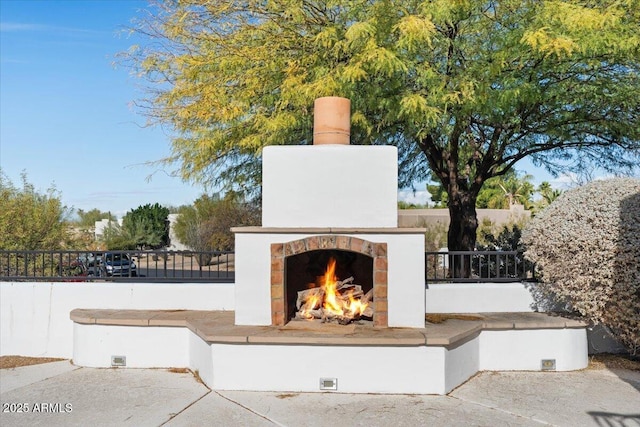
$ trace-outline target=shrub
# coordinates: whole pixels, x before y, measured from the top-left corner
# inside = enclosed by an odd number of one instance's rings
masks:
[[[26,174],[22,174],[22,186],[16,186],[0,171],[0,250],[54,250],[63,248],[71,245],[69,232],[66,220],[70,212],[68,208],[62,204],[60,193],[52,188],[43,193],[36,190],[33,184],[28,182]]]
[[[527,224],[528,218],[523,218],[517,221],[512,221],[501,226],[494,225],[489,219],[484,218],[477,230],[476,250],[487,251],[497,251],[501,250],[506,251],[523,251],[524,249],[521,239],[522,231]]]
[[[228,251],[234,249],[234,235],[231,231],[231,227],[255,225],[260,225],[260,211],[256,203],[252,203],[242,200],[237,195],[229,193],[224,197],[203,195],[194,202],[193,206],[185,206],[180,209],[178,218],[175,225],[175,233],[180,241],[195,251]],[[204,254],[198,258],[199,265],[207,265],[211,259],[211,255]]]
[[[447,243],[447,234],[448,226],[445,222],[438,221],[434,223],[428,223],[424,220],[418,225],[426,229],[425,234],[425,251],[438,251],[441,247],[446,247]]]
[[[167,245],[169,241],[169,223],[168,221],[169,209],[156,203],[154,205],[146,204],[128,212],[123,218],[122,227],[126,240],[133,240],[135,247],[142,249],[150,248],[157,249]]]
[[[632,178],[617,178],[601,181],[595,181],[581,187],[566,192],[533,219],[523,232],[523,241],[527,249],[524,255],[537,264],[542,281],[539,287],[539,302],[560,303],[567,309],[580,314],[593,323],[603,323],[634,355],[640,348],[640,260],[640,181]]]
[[[483,222],[482,226],[478,230],[478,239],[476,243],[476,250],[481,251],[514,251],[523,252],[525,248],[522,243],[521,238],[523,228],[526,224],[526,220],[522,220],[504,225],[501,230],[492,225],[488,220]],[[528,259],[523,259],[520,255],[500,257],[495,255],[482,255],[473,258],[472,265],[472,271],[482,277],[510,277],[512,278],[521,277],[523,273],[529,274],[533,269],[533,264]]]

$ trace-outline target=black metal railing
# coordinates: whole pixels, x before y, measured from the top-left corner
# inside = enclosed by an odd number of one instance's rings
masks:
[[[138,251],[131,250],[98,252],[80,251],[0,251],[0,281],[135,281],[158,282],[204,282],[233,283],[235,280],[234,251]],[[522,252],[514,251],[451,251],[447,252],[425,252],[425,282],[510,282],[535,281],[535,272],[533,264],[524,259]]]
[[[135,281],[158,282],[208,282],[231,283],[235,281],[234,253],[230,251],[139,251],[130,250],[97,252],[83,251],[0,251],[0,281]]]
[[[524,258],[523,253],[518,251],[450,251],[446,252],[425,252],[425,283],[434,282],[512,282],[535,281],[535,266]]]

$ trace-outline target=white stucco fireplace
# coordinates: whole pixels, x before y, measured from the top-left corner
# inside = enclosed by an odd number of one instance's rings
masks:
[[[425,308],[424,291],[424,230],[419,228],[403,229],[397,227],[397,148],[390,146],[360,146],[348,144],[348,130],[343,116],[348,113],[348,100],[341,98],[320,98],[315,105],[315,136],[324,129],[330,131],[322,133],[321,143],[308,146],[270,146],[262,149],[263,184],[262,227],[234,227],[236,260],[235,325],[285,325],[291,318],[292,292],[286,288],[296,281],[290,276],[299,270],[287,268],[293,257],[303,255],[311,259],[322,258],[325,250],[341,258],[341,254],[363,258],[355,264],[363,265],[370,261],[371,272],[355,272],[370,282],[364,285],[373,289],[373,326],[378,327],[400,327],[423,328]]]

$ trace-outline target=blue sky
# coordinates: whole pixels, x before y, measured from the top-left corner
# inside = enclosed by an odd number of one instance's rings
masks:
[[[46,191],[53,183],[67,206],[87,210],[95,208],[121,215],[147,202],[175,206],[192,203],[203,190],[144,164],[167,156],[170,152],[169,139],[159,128],[144,128],[145,118],[135,112],[130,103],[142,96],[140,82],[125,69],[113,66],[116,54],[136,43],[122,31],[145,5],[144,1],[116,0],[102,1],[0,0],[0,167],[14,184],[20,184],[20,173],[25,170],[29,181],[41,191]]]
[[[115,55],[138,42],[122,31],[147,6],[145,1],[121,0],[0,0],[0,167],[14,184],[19,185],[21,172],[26,172],[29,181],[42,193],[54,184],[66,206],[86,210],[96,208],[122,216],[128,211],[148,203],[159,203],[167,207],[192,203],[204,190],[169,176],[167,172],[146,164],[167,156],[170,152],[169,137],[159,128],[144,128],[145,118],[135,112],[131,104],[143,95],[140,86],[143,82],[130,75],[129,70],[113,66]],[[535,175],[535,183],[553,179],[527,163],[517,168]],[[400,196],[409,201],[423,202],[428,199],[424,191],[413,194],[409,191]]]

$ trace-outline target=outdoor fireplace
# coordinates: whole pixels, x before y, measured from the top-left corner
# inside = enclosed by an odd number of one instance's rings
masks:
[[[311,146],[272,146],[263,148],[262,226],[232,228],[235,233],[235,283],[210,284],[168,304],[202,307],[198,310],[73,310],[73,361],[80,366],[106,367],[117,358],[134,367],[186,366],[197,372],[211,390],[247,390],[294,393],[307,392],[446,394],[480,370],[535,370],[550,364],[562,370],[583,368],[587,363],[584,324],[560,319],[523,316],[486,316],[485,322],[461,322],[444,325],[425,325],[425,229],[397,227],[397,149],[392,146],[349,146],[345,116],[333,106],[342,125],[333,125],[331,119],[319,128],[324,143]],[[188,301],[193,294],[224,297],[212,303],[226,312],[210,311],[211,300]],[[167,306],[162,297],[153,304]],[[344,99],[326,105],[345,105]],[[513,290],[504,299],[514,301]]]
[[[271,316],[273,325],[282,326],[292,319],[331,322],[346,324],[360,319],[372,320],[374,326],[384,327],[388,326],[387,309],[387,248],[385,243],[372,243],[356,237],[344,236],[320,235],[285,243],[271,243]],[[336,305],[327,299],[327,290],[322,288],[328,283],[333,284],[340,284],[336,290],[341,307],[330,307]],[[361,312],[352,313],[348,310],[362,304]],[[320,295],[319,300],[312,304],[310,298]],[[313,311],[306,317],[304,308]],[[346,313],[336,313],[339,308]]]
[[[314,145],[296,146],[270,146],[263,149],[262,227],[235,227],[236,245],[235,324],[240,325],[264,325],[283,326],[297,318],[305,317],[298,305],[313,306],[312,310],[319,310],[325,302],[314,304],[299,298],[299,293],[320,286],[317,280],[325,274],[330,259],[335,259],[335,279],[346,293],[340,297],[348,300],[350,291],[357,304],[366,304],[368,309],[360,315],[327,315],[321,310],[313,315],[312,321],[343,324],[355,320],[367,320],[375,327],[424,327],[424,230],[416,228],[402,229],[397,227],[397,148],[392,146],[367,146],[349,145],[349,99],[330,97],[317,100],[314,107]],[[353,275],[353,282],[343,283]],[[307,293],[327,293],[323,291],[311,291]]]

